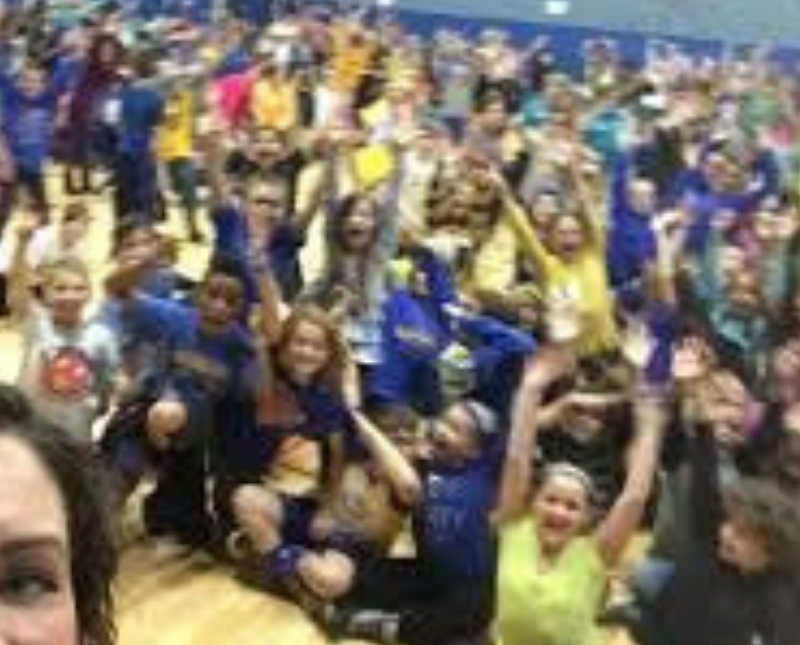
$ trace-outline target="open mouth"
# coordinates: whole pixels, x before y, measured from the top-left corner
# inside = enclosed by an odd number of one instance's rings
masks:
[[[570,527],[569,521],[565,519],[557,517],[545,517],[543,521],[543,527],[548,533],[560,535],[566,533]]]

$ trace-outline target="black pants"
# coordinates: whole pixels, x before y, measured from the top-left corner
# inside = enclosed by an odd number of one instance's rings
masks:
[[[398,641],[410,645],[445,645],[456,642],[473,643],[487,643],[489,626],[494,614],[494,582],[491,578],[471,580],[443,579],[430,573],[414,559],[401,559],[383,558],[366,564],[360,570],[354,587],[340,604],[347,609],[375,609],[400,615]]]
[[[18,192],[20,185],[26,190],[31,202],[32,210],[40,216],[43,224],[48,222],[48,207],[44,177],[40,170],[31,170],[23,168],[17,168],[16,182],[0,185],[0,235],[1,235],[10,217],[17,200]]]

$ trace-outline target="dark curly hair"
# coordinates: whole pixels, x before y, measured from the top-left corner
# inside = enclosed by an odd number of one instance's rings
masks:
[[[74,442],[67,433],[37,418],[25,396],[16,388],[0,384],[0,438],[13,437],[28,447],[44,465],[56,484],[64,501],[70,546],[72,584],[82,645],[114,645],[116,633],[113,616],[113,601],[110,585],[117,571],[117,555],[103,491],[108,490],[101,473],[88,448]]]
[[[800,511],[795,500],[772,481],[750,477],[745,477],[728,488],[724,493],[726,507],[729,513],[734,512],[765,538],[772,554],[775,567],[786,573],[797,577],[800,573]]]

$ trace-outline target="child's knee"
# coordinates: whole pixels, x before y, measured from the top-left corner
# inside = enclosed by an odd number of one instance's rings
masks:
[[[231,497],[231,504],[237,523],[244,527],[249,525],[255,520],[262,523],[267,522],[279,526],[281,522],[282,512],[280,501],[275,495],[261,486],[255,485],[243,485],[235,489]]]
[[[148,432],[166,436],[177,433],[185,427],[188,421],[188,411],[186,407],[182,402],[178,401],[161,400],[153,404],[148,411],[147,420]]]
[[[323,555],[311,553],[304,555],[298,563],[298,573],[305,584],[320,597],[330,600],[342,597],[350,590],[355,573],[355,566],[352,560],[347,556],[338,552],[328,551]]]

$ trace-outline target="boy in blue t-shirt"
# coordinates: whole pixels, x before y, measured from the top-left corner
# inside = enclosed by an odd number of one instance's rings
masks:
[[[160,474],[158,486],[146,502],[144,512],[145,525],[151,534],[172,534],[184,542],[195,545],[207,543],[211,536],[211,525],[206,513],[206,483],[218,421],[231,418],[252,394],[255,378],[255,353],[249,332],[236,321],[243,303],[243,288],[239,275],[228,267],[213,263],[199,289],[196,306],[188,306],[141,294],[137,288],[148,269],[147,264],[134,262],[120,267],[108,278],[106,285],[110,294],[124,300],[122,315],[129,333],[160,344],[158,364],[121,406],[112,420],[103,443],[104,453],[117,480],[120,501],[133,490],[148,463],[156,463]]]
[[[15,166],[16,180],[0,199],[0,234],[6,224],[15,200],[16,188],[21,185],[25,187],[31,199],[33,211],[41,213],[46,221],[47,202],[43,172],[43,166],[50,153],[51,138],[56,118],[58,98],[57,90],[54,84],[47,85],[44,69],[29,64],[24,68],[16,82],[5,75],[0,75],[0,111],[3,121],[3,131]]]
[[[119,93],[120,113],[119,134],[115,174],[115,181],[118,193],[117,198],[118,221],[127,215],[135,215],[151,222],[157,217],[156,207],[158,202],[157,177],[157,163],[152,149],[155,132],[164,115],[165,101],[154,79],[155,66],[150,54],[142,53],[136,60],[134,66],[134,79]]]

